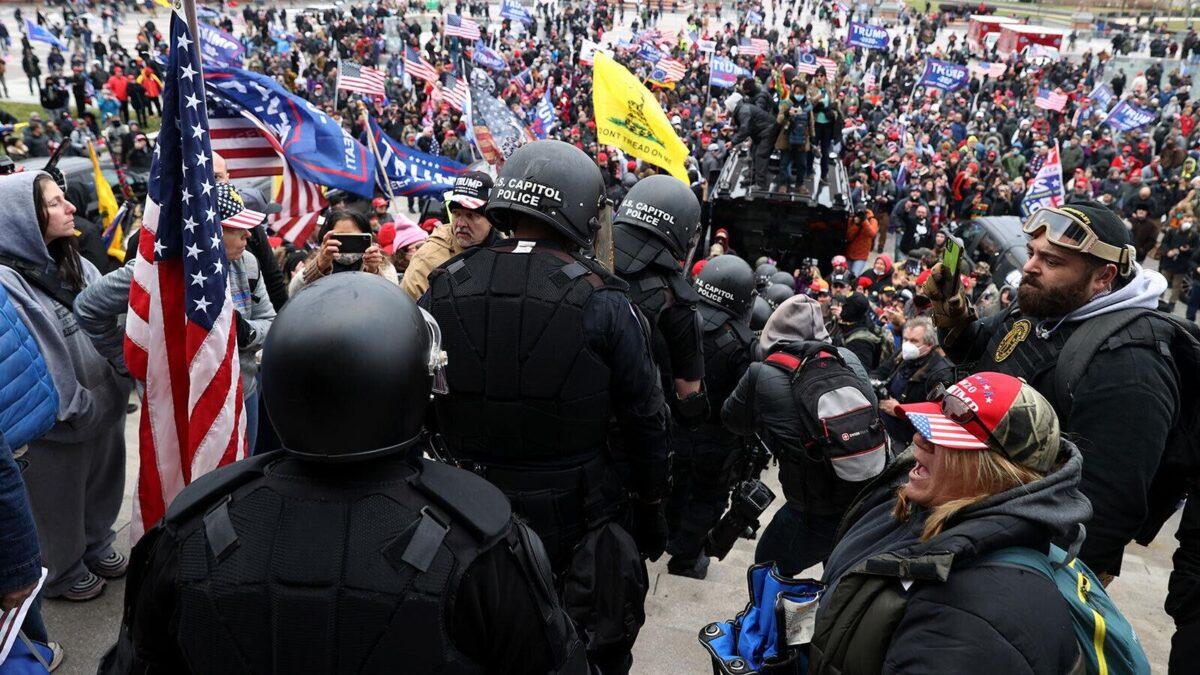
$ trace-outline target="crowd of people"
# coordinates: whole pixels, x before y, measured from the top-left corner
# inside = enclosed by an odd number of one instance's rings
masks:
[[[755,561],[789,578],[823,562],[825,588],[807,653],[810,672],[948,671],[1082,673],[1088,645],[1078,645],[1052,581],[988,565],[989,555],[1015,547],[1076,555],[1103,588],[1119,577],[1126,545],[1149,542],[1197,483],[1197,398],[1189,385],[1200,373],[1200,111],[1190,99],[1195,30],[1174,35],[1156,23],[1119,27],[1064,51],[1010,53],[969,42],[950,13],[817,2],[541,2],[517,12],[483,2],[345,4],[330,9],[254,5],[209,9],[203,20],[237,37],[246,68],[273,78],[359,138],[367,109],[386,135],[422,152],[470,165],[441,195],[369,199],[329,190],[321,222],[305,239],[290,241],[265,227],[280,206],[261,187],[230,178],[230,158],[211,156],[251,457],[193,484],[133,552],[138,573],[128,586],[120,639],[104,660],[104,672],[385,669],[400,662],[505,672],[627,672],[645,618],[646,561],[668,554],[668,573],[705,580],[724,524],[757,528],[761,446],[778,465],[784,501],[756,541]],[[41,587],[23,628],[34,657],[56,667],[64,655],[40,619],[42,598],[87,602],[134,568],[113,542],[123,496],[126,420],[135,388],[124,358],[126,316],[140,231],[113,242],[87,205],[96,198],[51,166],[0,177],[0,335],[37,348],[0,361],[24,396],[0,400],[0,590],[6,611]],[[11,160],[87,155],[100,146],[121,180],[119,196],[139,213],[155,155],[167,55],[173,46],[163,16],[131,2],[18,11],[0,24],[0,44],[18,58],[44,112],[19,120],[0,107],[2,146]],[[711,203],[730,157],[742,156],[754,198],[816,200],[842,169],[847,179],[844,246],[832,258],[803,248],[779,260],[744,247],[737,222],[716,222]],[[592,47],[611,53],[650,88],[686,150],[687,181],[600,141],[592,101]],[[1175,619],[1170,672],[1185,673],[1200,655],[1200,508],[1186,502],[1166,611]],[[468,116],[441,85],[483,81],[519,121],[546,128],[538,107],[550,106],[549,139],[503,150],[503,162],[484,163]],[[386,73],[385,96],[369,99],[339,90],[339,62],[351,61]],[[929,57],[969,67],[963,87],[948,91],[922,85]],[[843,33],[851,20],[888,31],[887,48],[851,46]],[[1153,121],[1130,130],[1105,122],[1117,100],[1153,113]],[[1037,201],[1039,173],[1054,158],[1061,163],[1061,201]],[[443,14],[475,19],[484,30],[480,42],[446,35]],[[314,613],[362,632],[314,635],[296,614]],[[403,50],[412,49],[435,69],[436,81],[405,72]],[[375,322],[396,341],[367,341],[337,329]],[[947,246],[971,241],[973,264],[945,269]],[[978,219],[1014,216],[1015,249]],[[64,46],[45,55],[27,25],[39,26]],[[571,195],[552,204],[518,199],[531,183],[545,194]],[[741,75],[717,84],[711,66],[727,58]],[[612,224],[602,235],[598,205],[611,202]],[[1147,65],[1125,66],[1124,56],[1145,48]],[[332,344],[360,359],[326,358]],[[681,64],[664,78],[662,58]]]

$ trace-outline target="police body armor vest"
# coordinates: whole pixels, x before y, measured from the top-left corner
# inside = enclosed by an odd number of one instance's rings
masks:
[[[678,263],[659,242],[639,231],[630,231],[619,227],[615,244],[614,266],[619,277],[629,285],[628,294],[632,303],[641,311],[649,326],[653,357],[660,370],[664,393],[674,392],[671,355],[681,349],[695,348],[691,345],[674,345],[669,342],[660,326],[660,321],[665,311],[676,305],[696,307],[700,298],[683,277]]]
[[[436,462],[384,461],[358,465],[307,465],[270,452],[202,477],[174,502],[164,520],[178,539],[178,642],[193,673],[415,672],[426,673],[485,673],[488,668],[469,659],[450,642],[445,622],[462,576],[476,558],[510,533],[512,513],[501,493],[476,475]],[[333,472],[343,472],[345,480],[329,478]]]
[[[555,467],[578,465],[599,455],[606,441],[610,416],[609,366],[588,347],[583,328],[583,310],[593,292],[605,288],[624,289],[624,284],[591,261],[576,257],[543,242],[509,240],[495,247],[471,249],[430,276],[429,310],[438,322],[449,359],[447,374],[450,394],[436,399],[440,431],[455,460],[514,467],[529,466]]]
[[[754,335],[745,322],[736,320],[726,311],[701,302],[698,309],[700,315],[705,365],[704,385],[711,402],[708,424],[724,428],[720,420],[721,406],[736,387],[751,360],[751,346],[754,340]]]

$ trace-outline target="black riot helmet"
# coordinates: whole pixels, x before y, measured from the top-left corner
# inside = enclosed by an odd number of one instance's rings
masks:
[[[762,331],[773,312],[773,307],[761,296],[756,296],[750,319],[750,326],[752,331]]]
[[[762,296],[773,309],[776,308],[786,300],[796,294],[793,286],[773,283],[762,292]]]
[[[795,281],[791,274],[783,271],[779,271],[770,276],[770,283],[794,287]]]
[[[638,181],[629,191],[616,211],[613,224],[627,224],[650,232],[663,242],[674,257],[679,260],[686,258],[694,244],[693,240],[698,230],[701,209],[699,201],[693,191],[679,179],[666,175],[652,175]]]
[[[374,274],[351,272],[323,277],[293,297],[279,313],[266,340],[262,356],[263,394],[270,420],[287,452],[314,461],[356,461],[386,456],[412,448],[419,442],[431,390],[437,388],[444,360],[437,323],[395,285]]]
[[[530,216],[550,226],[581,247],[589,247],[599,226],[598,212],[605,200],[605,188],[599,167],[581,150],[576,147],[557,140],[542,140],[529,143],[519,148],[504,162],[488,198],[484,213],[504,230],[512,230],[516,215]]]
[[[754,271],[756,282],[756,286],[761,290],[770,284],[771,277],[779,271],[776,265],[769,263],[762,263]]]
[[[694,284],[701,301],[711,306],[724,310],[735,318],[744,318],[752,306],[756,294],[754,276],[749,264],[738,256],[727,254],[710,259],[703,267]]]

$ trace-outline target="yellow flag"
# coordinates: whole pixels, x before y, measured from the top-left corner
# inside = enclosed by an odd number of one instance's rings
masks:
[[[89,142],[89,153],[93,168],[95,188],[100,216],[106,235],[118,211],[118,207],[114,194],[110,185],[103,175],[95,149],[93,144]],[[123,229],[118,225],[113,235],[107,251],[108,255],[122,262],[125,258]]]
[[[161,6],[169,9],[173,9],[173,4],[168,0],[155,0],[155,3]]]
[[[594,62],[593,103],[598,138],[600,143],[618,148],[631,155],[663,168],[686,184],[690,181],[683,165],[689,151],[676,134],[663,110],[654,96],[635,76],[605,53],[597,51]]]

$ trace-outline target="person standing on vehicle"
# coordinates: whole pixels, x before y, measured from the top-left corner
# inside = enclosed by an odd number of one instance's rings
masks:
[[[1106,584],[1120,574],[1124,549],[1131,540],[1150,541],[1188,489],[1195,491],[1195,477],[1187,466],[1194,453],[1194,394],[1179,377],[1195,375],[1186,337],[1168,315],[1155,311],[1167,284],[1160,274],[1137,265],[1127,226],[1116,213],[1097,203],[1078,203],[1037,211],[1024,223],[1029,255],[1015,302],[1008,311],[978,321],[962,288],[952,295],[944,292],[944,274],[939,265],[921,290],[933,300],[933,320],[941,331],[946,355],[964,366],[1021,376],[1051,401],[1064,430],[1078,437],[1084,460],[1080,487],[1095,509],[1079,556]],[[1188,499],[1166,607],[1176,621],[1175,651],[1195,645],[1200,629],[1200,528],[1186,524],[1199,520],[1200,499]]]
[[[453,462],[474,469],[500,488],[544,542],[566,607],[587,642],[590,662],[604,673],[627,673],[633,660],[630,651],[643,621],[648,579],[643,557],[656,560],[666,545],[666,524],[661,505],[668,486],[668,412],[642,325],[625,293],[627,285],[578,250],[592,246],[604,197],[604,183],[598,167],[582,150],[562,142],[545,140],[525,144],[506,159],[488,199],[485,214],[514,236],[491,247],[473,247],[434,270],[421,303],[436,319],[445,337],[449,394],[435,402],[440,435]],[[608,455],[611,418],[615,416],[622,435],[625,466],[622,474]]]
[[[695,246],[700,218],[700,204],[692,191],[678,179],[667,175],[652,175],[637,181],[618,207],[613,222],[615,272],[629,285],[629,298],[646,319],[650,329],[652,352],[661,374],[662,389],[679,424],[693,424],[707,416],[708,402],[701,384],[704,368],[696,293],[684,278],[682,266]]]
[[[886,435],[878,418],[877,402],[866,371],[852,351],[829,344],[820,303],[802,294],[788,299],[772,314],[758,339],[763,361],[751,364],[723,405],[721,416],[725,427],[743,438],[757,434],[779,461],[785,503],[761,535],[755,553],[755,562],[775,561],[784,576],[793,576],[823,560],[832,548],[839,521],[865,480],[881,471],[887,456]],[[860,475],[844,477],[822,453],[815,432],[822,420],[814,419],[804,400],[793,390],[793,380],[811,358],[840,373],[850,387],[836,391],[839,400],[865,412],[853,430],[883,445],[862,455],[871,465]],[[803,395],[817,401],[821,392],[814,391]],[[818,447],[812,454],[807,448]]]
[[[736,127],[736,132],[731,141],[735,147],[748,140],[750,144],[748,154],[751,161],[751,180],[754,189],[765,190],[768,186],[770,157],[778,134],[778,127],[772,114],[736,92],[726,99],[725,106]]]
[[[472,473],[421,458],[430,447],[422,422],[444,362],[436,324],[393,284],[374,275],[353,272],[321,278],[290,301],[278,317],[263,355],[265,402],[284,448],[222,467],[192,482],[175,498],[164,518],[144,535],[132,552],[137,571],[126,588],[123,624],[117,642],[101,662],[100,673],[335,672],[587,673],[582,646],[554,594],[540,541],[517,519],[500,491]]]
[[[704,390],[712,403],[700,423],[678,425],[673,436],[672,487],[666,510],[671,533],[668,551],[672,556],[667,565],[670,574],[704,579],[710,559],[703,551],[704,538],[725,511],[741,441],[720,423],[720,406],[734,389],[751,362],[754,336],[748,323],[756,297],[754,273],[745,261],[733,255],[723,255],[710,260],[694,282],[700,301],[698,309],[703,334]]]

